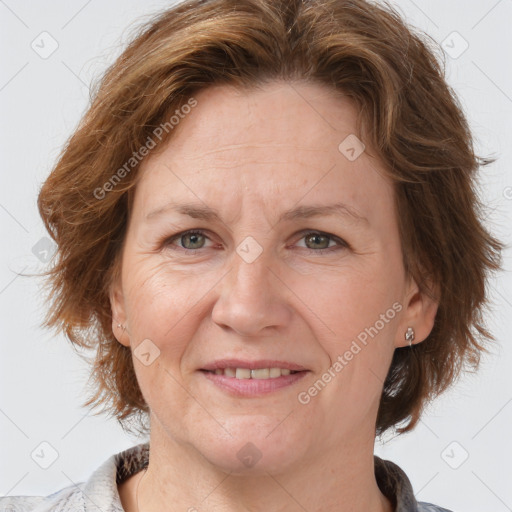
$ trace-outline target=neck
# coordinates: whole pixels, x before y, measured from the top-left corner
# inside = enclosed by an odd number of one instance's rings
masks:
[[[372,436],[364,445],[353,442],[336,450],[329,450],[294,465],[285,471],[271,473],[264,470],[257,472],[253,469],[243,474],[238,474],[215,467],[190,446],[175,442],[161,432],[154,421],[151,431],[149,464],[147,470],[137,474],[134,481],[132,497],[126,507],[127,512],[150,512],[162,510],[215,510],[221,512],[255,512],[272,510],[278,512],[305,510],[312,512],[393,512],[391,504],[380,491],[375,478],[373,452],[374,441]]]

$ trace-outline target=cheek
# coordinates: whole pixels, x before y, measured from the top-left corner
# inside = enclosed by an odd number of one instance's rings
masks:
[[[199,300],[194,291],[200,277],[187,278],[177,273],[171,273],[153,257],[141,257],[127,262],[124,285],[126,299],[125,303],[132,347],[134,366],[138,382],[143,395],[152,410],[163,403],[171,410],[179,410],[187,398],[183,393],[183,380],[180,364],[198,325],[197,310],[194,306]],[[145,352],[150,354],[146,360],[142,357]]]
[[[376,258],[372,263],[358,267],[354,265],[333,276],[307,295],[308,305],[321,321],[317,322],[323,334],[317,331],[317,340],[328,357],[324,370],[325,374],[315,377],[329,380],[331,374],[336,375],[331,380],[327,391],[320,400],[337,402],[345,412],[349,410],[354,414],[363,409],[368,412],[379,400],[383,384],[392,358],[398,318],[403,306],[400,302],[400,291],[399,268],[394,269],[389,259]],[[298,294],[305,294],[307,289],[302,289]]]
[[[218,274],[214,272],[199,273],[193,268],[178,271],[170,268],[169,263],[155,255],[138,255],[126,260],[124,285],[126,301],[126,309],[133,344],[135,348],[143,339],[149,339],[159,348],[166,365],[177,366],[200,322],[201,311],[203,303],[207,298],[208,291],[213,289],[218,280]]]
[[[323,336],[316,337],[322,349],[329,357],[320,375],[315,375],[304,389],[303,399],[310,397],[315,410],[331,408],[327,414],[333,425],[350,424],[359,425],[362,419],[372,415],[379,402],[383,385],[393,354],[397,321],[403,306],[399,301],[397,277],[384,265],[378,263],[359,269],[353,268],[331,279],[328,287],[324,287],[324,294],[319,288],[309,295],[310,307],[315,310],[321,320]]]
[[[366,262],[366,264],[355,264],[321,275],[301,277],[294,280],[292,287],[299,297],[304,297],[311,315],[316,316],[324,326],[327,337],[333,339],[333,343],[340,344],[355,337],[366,328],[377,323],[382,315],[391,310],[384,320],[391,320],[396,317],[396,310],[393,306],[400,298],[400,286],[398,273],[394,272],[391,264],[381,264],[376,257],[373,262]],[[394,322],[385,322],[386,326]],[[379,321],[378,327],[382,327]]]

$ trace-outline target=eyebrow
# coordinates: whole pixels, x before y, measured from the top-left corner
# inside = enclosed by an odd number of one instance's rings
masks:
[[[368,219],[348,205],[341,202],[328,205],[304,205],[295,207],[281,214],[277,222],[297,220],[323,216],[338,216],[344,218],[349,218],[358,223],[370,225]],[[201,203],[177,203],[171,202],[163,206],[152,211],[146,215],[146,221],[150,221],[170,211],[196,219],[208,221],[216,221],[223,222],[219,213],[217,210]]]

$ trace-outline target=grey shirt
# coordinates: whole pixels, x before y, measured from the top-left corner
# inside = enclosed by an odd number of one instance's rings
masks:
[[[98,468],[94,471],[87,481],[66,487],[48,496],[14,496],[0,497],[0,512],[124,512],[118,492],[117,485],[123,482],[136,473],[147,467],[149,458],[149,443],[143,443],[111,456]],[[451,512],[446,509],[427,503],[416,501],[410,481],[401,468],[392,462],[374,456],[376,480],[383,494],[389,498],[394,507],[394,512]]]

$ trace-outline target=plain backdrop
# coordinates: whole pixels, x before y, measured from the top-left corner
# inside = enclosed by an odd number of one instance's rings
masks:
[[[109,456],[144,440],[126,435],[115,421],[104,416],[94,416],[80,405],[84,399],[88,369],[67,340],[39,327],[46,305],[41,295],[38,280],[17,275],[42,270],[52,250],[36,208],[37,190],[50,171],[62,147],[89,104],[89,85],[121,52],[133,28],[154,13],[171,5],[171,1],[99,0],[79,1],[51,0],[39,3],[26,0],[0,0],[1,67],[0,71],[1,147],[0,225],[1,229],[0,282],[1,393],[0,398],[0,495],[47,494],[85,479]],[[512,511],[512,439],[512,347],[512,281],[510,275],[510,251],[504,253],[505,270],[491,281],[492,310],[486,320],[498,341],[476,375],[467,375],[431,407],[413,432],[400,437],[387,436],[376,443],[376,453],[399,464],[407,472],[419,500],[432,502],[457,512]],[[481,173],[482,196],[488,207],[487,223],[496,235],[509,245],[511,240],[512,196],[512,73],[510,63],[512,47],[512,2],[508,0],[442,0],[420,1],[392,1],[411,25],[427,33],[445,47],[448,83],[457,91],[474,133],[477,152],[483,156],[494,156],[499,159]],[[38,460],[37,453],[45,453],[46,461]]]

